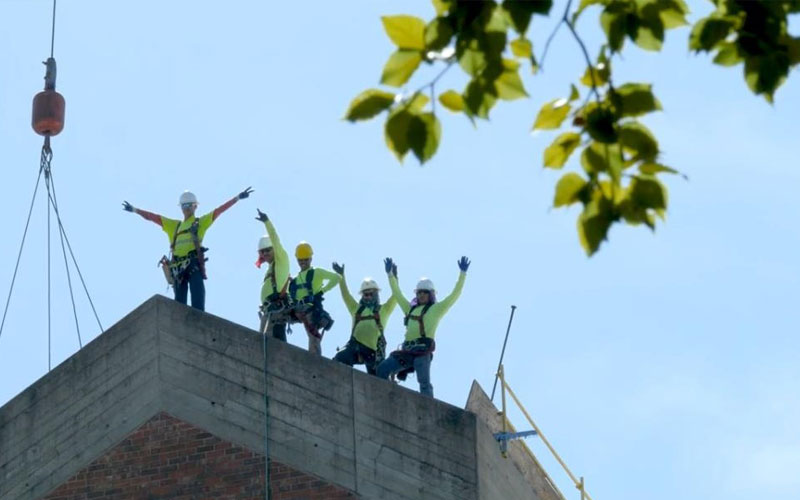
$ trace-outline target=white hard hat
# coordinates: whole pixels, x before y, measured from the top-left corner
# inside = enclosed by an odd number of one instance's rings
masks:
[[[179,205],[181,205],[185,203],[192,203],[196,204],[198,203],[197,198],[195,194],[187,190],[182,193],[179,199]]]
[[[265,249],[270,248],[273,246],[271,240],[269,236],[265,235],[260,238],[258,246],[258,250],[262,250]]]
[[[381,291],[376,281],[368,277],[363,280],[360,286],[359,293],[362,293],[366,290],[372,290]]]
[[[425,277],[421,277],[417,284],[416,290],[425,290],[435,292],[435,287],[433,281]]]

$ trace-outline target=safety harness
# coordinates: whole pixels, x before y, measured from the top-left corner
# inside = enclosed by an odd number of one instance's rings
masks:
[[[409,319],[412,319],[418,321],[420,334],[422,338],[427,338],[423,318],[424,316],[433,304],[432,303],[428,303],[422,306],[422,312],[418,315],[412,315],[413,311],[420,305],[416,305],[410,309],[408,313],[404,319],[404,326],[407,326]]]
[[[380,315],[379,311],[381,306],[377,304],[373,306],[369,306],[362,303],[357,310],[355,316],[351,333],[351,337],[354,333],[357,325],[360,321],[372,319],[376,322],[382,337],[384,331],[383,326],[381,322]],[[363,311],[368,307],[371,307],[373,311],[371,315],[362,315]]]
[[[307,296],[303,299],[306,303],[314,300],[313,287],[312,289],[314,274],[314,268],[309,268],[306,274],[306,278],[304,283],[297,283],[297,280],[292,280],[289,284],[289,294],[293,302],[297,302],[297,294],[299,289],[307,289]]]
[[[403,368],[396,375],[397,379],[401,380],[405,380],[409,374],[415,372],[414,363],[414,359],[420,356],[429,354],[432,356],[435,349],[435,342],[433,338],[427,337],[424,324],[424,316],[433,304],[427,302],[423,307],[419,315],[413,315],[414,310],[421,306],[416,305],[410,309],[404,320],[404,325],[408,325],[408,320],[414,320],[418,322],[419,326],[420,338],[409,341],[404,341],[400,349],[393,352],[391,354]]]
[[[180,283],[183,279],[194,271],[193,264],[202,272],[203,278],[206,279],[205,262],[207,259],[203,253],[209,249],[201,246],[198,236],[199,219],[195,218],[190,228],[180,231],[181,222],[177,223],[170,245],[170,259],[166,255],[161,258],[160,263],[166,279],[169,285],[175,286]],[[195,250],[190,251],[186,256],[175,256],[174,252],[178,235],[188,232],[192,234],[195,246]]]

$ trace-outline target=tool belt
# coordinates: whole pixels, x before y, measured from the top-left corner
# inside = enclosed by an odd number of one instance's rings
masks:
[[[375,351],[352,337],[351,336],[345,348],[355,351],[356,355],[356,364],[363,364],[371,368],[376,369],[379,364],[385,359],[385,351],[386,341],[382,334],[378,339],[377,348]]]
[[[422,337],[411,341],[404,341],[401,348],[391,353],[391,356],[396,359],[399,364],[404,368],[396,374],[397,379],[401,380],[405,380],[409,374],[414,372],[414,362],[415,358],[425,355],[430,354],[432,359],[435,348],[435,342],[433,338]]]
[[[292,312],[288,298],[285,294],[274,293],[269,296],[266,299],[259,308],[259,317],[269,316],[270,321],[273,323],[287,323],[291,318]]]
[[[160,261],[161,269],[164,273],[164,277],[169,285],[174,285],[184,280],[191,274],[196,271],[200,270],[200,264],[197,258],[197,253],[193,250],[186,255],[181,257],[172,256],[172,260],[168,259],[166,255],[162,256]]]

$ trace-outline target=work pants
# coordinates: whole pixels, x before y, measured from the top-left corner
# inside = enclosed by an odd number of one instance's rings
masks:
[[[376,375],[376,369],[375,356],[376,352],[352,338],[351,338],[345,347],[336,354],[333,359],[337,361],[352,367],[357,364],[364,364],[367,370],[370,375]]]
[[[175,300],[182,304],[187,304],[188,293],[191,292],[191,306],[204,312],[205,302],[205,292],[204,279],[201,271],[196,267],[192,267],[190,271],[183,275],[174,286]]]
[[[411,357],[404,357],[407,359],[412,359],[413,366],[419,385],[419,389],[420,393],[426,396],[433,397],[433,386],[430,380],[430,370],[432,358],[432,353],[428,353]],[[407,365],[401,364],[400,357],[393,354],[386,358],[377,368],[377,376],[381,378],[388,379],[392,376],[408,368]]]

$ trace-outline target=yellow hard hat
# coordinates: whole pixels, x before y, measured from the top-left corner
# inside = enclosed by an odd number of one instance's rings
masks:
[[[295,255],[297,259],[308,259],[312,257],[313,251],[311,245],[305,241],[301,241],[296,248]]]

